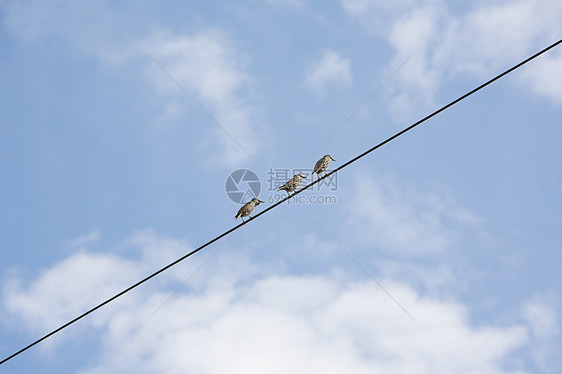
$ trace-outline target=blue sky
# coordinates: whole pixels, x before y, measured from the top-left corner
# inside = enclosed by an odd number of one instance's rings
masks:
[[[168,2],[0,0],[0,62],[2,121],[0,127],[0,222],[2,246],[0,309],[0,353],[7,356],[236,224],[233,218],[240,206],[228,199],[224,183],[232,171],[247,167],[259,175],[262,183],[260,211],[276,196],[268,187],[268,170],[309,170],[322,155],[329,154],[341,164],[558,39],[561,4],[555,0],[522,1],[344,0],[316,4],[305,0]],[[560,353],[562,206],[562,157],[560,147],[562,108],[562,50],[557,48],[338,173],[337,187],[304,192],[302,203],[284,204],[47,341],[0,366],[0,373],[107,373],[342,372],[556,373],[562,365]]]

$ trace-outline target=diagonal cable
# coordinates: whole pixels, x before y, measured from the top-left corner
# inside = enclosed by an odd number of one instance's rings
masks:
[[[169,295],[167,299],[149,316],[145,322],[148,322],[162,307],[184,287],[186,283],[198,273],[201,269],[203,267],[211,260],[224,245],[234,236],[235,232],[233,232],[213,253],[202,263],[200,265],[189,277],[185,279],[183,283],[173,292]]]
[[[247,155],[255,161],[255,160],[251,154],[232,136],[219,122],[195,97],[188,91],[187,91],[179,81],[175,79],[169,71],[151,54],[147,50],[143,49],[146,54],[171,78],[185,94],[189,96],[192,100],[194,102],[223,130],[224,134],[225,133],[244,151]]]
[[[363,266],[352,256],[350,252],[345,249],[318,221],[311,215],[307,211],[307,213],[312,220],[331,238],[349,257],[368,275],[386,294],[409,316],[414,322],[417,322],[413,316],[399,303],[397,299],[392,296],[389,291],[384,288],[381,283],[376,280],[367,269]]]
[[[370,94],[341,124],[341,125],[332,132],[326,139],[323,143],[319,145],[316,149],[311,155],[311,157],[318,152],[321,148],[323,146],[342,128],[354,117],[356,113],[360,111],[375,95],[377,93],[393,78],[412,57],[414,55],[410,55],[390,76],[387,77],[385,81],[378,86],[375,91]]]
[[[534,59],[561,44],[562,38],[531,56],[487,81],[479,86],[447,104],[401,131],[383,141],[352,159],[320,178],[274,204],[254,216],[219,235],[192,251],[153,273],[103,302],[70,321],[16,352],[0,361],[0,365],[13,358],[90,314],[137,287],[215,242],[264,214],[275,208],[296,195],[299,194],[344,168],[364,157],[379,148],[416,127],[424,122],[463,100]]]

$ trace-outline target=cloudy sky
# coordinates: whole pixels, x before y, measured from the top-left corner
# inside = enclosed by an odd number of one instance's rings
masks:
[[[240,206],[225,193],[225,182],[233,170],[250,169],[260,177],[260,211],[281,197],[273,188],[294,173],[309,170],[322,155],[331,153],[336,167],[562,37],[560,0],[497,0],[468,2],[455,0],[338,0],[316,3],[306,0],[274,0],[189,2],[30,0],[0,0],[0,108],[0,228],[1,232],[0,353],[2,359],[236,224],[233,217]],[[366,373],[558,373],[562,364],[562,278],[560,274],[562,233],[562,49],[558,47],[340,172],[330,182],[303,193],[301,201],[280,206],[53,337],[0,366],[1,373]],[[244,179],[236,187],[246,192],[250,185]]]

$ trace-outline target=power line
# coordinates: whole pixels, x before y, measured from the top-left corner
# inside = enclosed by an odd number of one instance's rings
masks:
[[[316,149],[311,155],[311,157],[317,152],[342,128],[367,104],[374,96],[378,92],[396,75],[413,56],[411,55],[389,76],[360,104],[329,136],[325,139],[323,143],[319,145]]]
[[[179,287],[177,287],[175,291],[171,293],[165,301],[149,316],[145,322],[147,322],[167,303],[180,289],[184,287],[186,283],[200,271],[217,253],[234,235],[236,233],[234,232],[202,263],[200,265],[196,270],[189,275]]]
[[[0,365],[15,357],[34,346],[104,306],[121,296],[137,287],[210,245],[255,219],[300,193],[304,191],[340,170],[346,167],[393,140],[409,131],[431,118],[468,97],[501,78],[562,43],[562,38],[556,42],[552,44],[505,71],[456,99],[406,128],[369,149],[320,178],[281,200],[245,221],[217,236],[211,240],[148,276],[103,302],[63,325],[4,359],[0,361]]]

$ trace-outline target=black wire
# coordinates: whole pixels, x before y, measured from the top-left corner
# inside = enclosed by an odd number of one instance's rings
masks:
[[[13,358],[83,318],[128,292],[196,253],[253,220],[307,189],[340,170],[355,162],[370,153],[400,136],[471,95],[513,71],[546,52],[562,43],[562,38],[542,50],[489,80],[481,85],[449,103],[408,127],[385,140],[347,162],[313,182],[297,191],[292,195],[288,196],[242,223],[230,229],[164,267],[141,280],[124,290],[56,329],[4,359],[0,361],[0,365]]]

